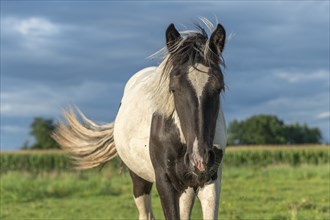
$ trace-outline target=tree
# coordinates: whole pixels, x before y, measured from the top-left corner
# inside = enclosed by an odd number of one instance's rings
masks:
[[[321,139],[321,131],[317,128],[310,128],[305,124],[302,126],[297,123],[290,125],[285,125],[283,121],[272,115],[257,115],[249,118],[240,122],[236,120],[229,124],[228,131],[228,144],[232,145],[243,144],[290,144],[315,143],[320,143]]]
[[[56,126],[55,124],[54,124],[52,119],[45,119],[41,117],[36,117],[38,118],[35,118],[30,126],[31,129],[30,134],[34,136],[35,140],[35,144],[34,142],[31,146],[28,146],[27,142],[25,142],[23,147],[25,148],[32,149],[54,149],[59,148],[59,145],[50,137]]]
[[[307,124],[305,124],[302,126],[301,126],[297,123],[294,124],[286,126],[286,131],[287,143],[292,144],[314,143],[320,143],[322,137],[320,129],[316,128],[308,128]]]
[[[285,140],[283,128],[284,123],[275,116],[267,115],[256,115],[258,116],[253,116],[244,121],[239,122],[235,120],[229,126],[229,135],[228,140],[229,144],[284,144]]]

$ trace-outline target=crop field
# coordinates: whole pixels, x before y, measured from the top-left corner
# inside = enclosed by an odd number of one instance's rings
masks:
[[[17,152],[1,153],[0,219],[137,219],[138,215],[132,195],[132,187],[129,175],[121,166],[119,160],[114,160],[101,169],[79,172],[69,169],[70,163],[67,156],[57,152],[42,153],[38,152],[27,153]],[[219,214],[219,218],[224,220],[231,219],[262,220],[288,219],[293,220],[330,219],[330,180],[329,147],[292,147],[288,148],[278,147],[249,147],[229,148],[226,152],[223,170],[221,202]],[[159,198],[154,188],[153,190],[153,208],[156,219],[163,219]],[[192,219],[201,219],[201,211],[198,199],[196,199]]]

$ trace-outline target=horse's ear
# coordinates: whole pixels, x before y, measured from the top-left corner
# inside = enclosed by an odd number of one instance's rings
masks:
[[[169,25],[166,31],[166,44],[169,52],[173,51],[174,47],[178,41],[179,42],[181,39],[181,38],[180,34],[176,29],[173,23]]]
[[[224,48],[225,43],[226,33],[224,27],[220,24],[218,24],[216,28],[212,34],[210,38],[209,45],[210,49],[216,54],[219,56],[222,52]]]

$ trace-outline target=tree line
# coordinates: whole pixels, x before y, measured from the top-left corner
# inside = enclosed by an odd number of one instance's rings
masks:
[[[228,145],[257,145],[280,144],[317,144],[321,143],[322,135],[319,128],[309,128],[306,123],[302,125],[298,123],[290,124],[286,124],[276,116],[272,115],[256,115],[241,121],[233,120],[228,127]],[[55,129],[57,125],[52,119],[47,119],[40,117],[36,117],[30,125],[30,133],[34,138],[34,143],[25,142],[21,148],[24,149],[60,149],[59,145],[51,138],[51,134]]]
[[[319,128],[309,128],[306,123],[302,125],[298,123],[290,124],[286,124],[276,116],[272,115],[256,115],[241,121],[234,120],[229,124],[228,131],[228,145],[252,145],[275,144],[317,144],[321,143],[322,137],[321,132]]]

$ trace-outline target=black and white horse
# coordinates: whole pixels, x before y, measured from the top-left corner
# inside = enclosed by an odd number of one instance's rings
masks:
[[[226,35],[222,24],[213,25],[206,23],[211,31],[211,35],[209,39],[205,30],[199,26],[199,31],[191,31],[180,34],[172,23],[166,30],[166,41],[167,53],[159,66],[145,68],[133,75],[126,85],[120,107],[114,123],[103,125],[96,124],[88,119],[80,112],[83,122],[79,122],[72,109],[65,113],[67,124],[61,122],[53,136],[64,149],[72,154],[77,164],[77,168],[86,169],[100,165],[118,155],[128,168],[133,182],[133,192],[136,205],[139,211],[139,219],[154,219],[151,204],[150,193],[154,182],[158,191],[166,219],[189,219],[196,195],[201,202],[204,219],[217,219],[220,193],[222,159],[223,159],[226,142],[226,134],[225,121],[220,102],[220,94],[224,89],[224,81],[222,72],[220,67],[223,63],[222,56]]]

